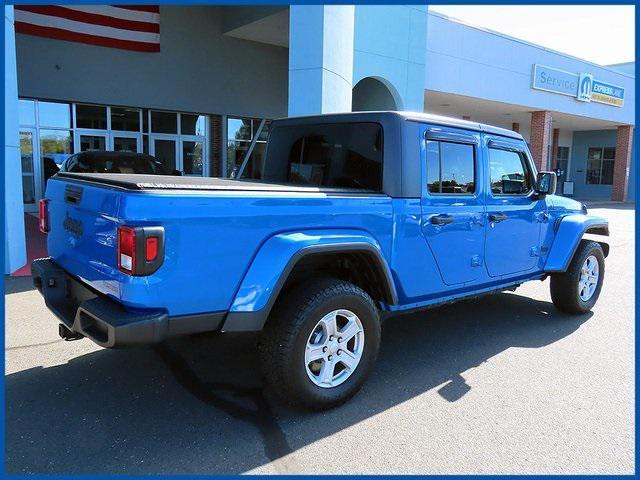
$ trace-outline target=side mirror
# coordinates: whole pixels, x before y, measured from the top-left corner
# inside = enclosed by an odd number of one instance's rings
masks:
[[[536,183],[535,190],[537,194],[542,196],[547,195],[552,195],[556,192],[557,182],[557,176],[555,172],[539,172],[537,178]]]

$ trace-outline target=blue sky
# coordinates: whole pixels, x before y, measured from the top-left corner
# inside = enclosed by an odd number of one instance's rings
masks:
[[[511,6],[497,5],[488,6],[478,5],[469,6],[461,5],[432,5],[429,9],[453,17],[467,23],[496,31],[603,65],[634,61],[635,57],[635,24],[634,5],[554,5],[550,6],[532,5],[515,5]]]

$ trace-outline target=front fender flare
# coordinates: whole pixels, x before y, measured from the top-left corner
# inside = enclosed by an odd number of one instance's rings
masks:
[[[289,274],[300,259],[308,255],[320,253],[364,251],[372,254],[376,259],[378,269],[385,279],[389,297],[392,303],[397,303],[397,295],[389,267],[381,252],[380,246],[376,240],[365,232],[350,230],[337,230],[333,231],[309,231],[284,233],[276,235],[267,240],[258,251],[245,275],[235,296],[221,331],[256,331],[262,328]]]
[[[591,215],[579,214],[569,214],[558,219],[557,229],[553,243],[546,261],[544,271],[550,273],[566,271],[577,248],[585,233],[592,233],[602,235],[609,235],[608,221],[601,217]],[[609,253],[607,248],[605,254]]]

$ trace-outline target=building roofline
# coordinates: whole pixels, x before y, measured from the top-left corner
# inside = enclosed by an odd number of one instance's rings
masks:
[[[562,52],[502,33],[480,26],[469,23],[454,17],[449,16],[429,9],[427,13],[451,22],[460,24],[467,27],[500,37],[545,51],[590,65],[611,72],[611,73],[632,79],[635,79],[635,76],[622,72],[613,68],[609,65],[602,65]],[[612,65],[620,65],[633,62],[620,62],[622,63]]]

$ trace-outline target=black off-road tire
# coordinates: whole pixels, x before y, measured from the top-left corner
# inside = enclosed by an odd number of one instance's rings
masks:
[[[346,281],[328,278],[322,278],[313,281],[311,285],[307,284],[299,286],[286,293],[284,298],[280,298],[274,307],[262,333],[260,342],[261,364],[268,388],[280,399],[291,406],[313,410],[322,410],[335,407],[345,402],[358,392],[372,369],[378,355],[381,333],[379,313],[371,297],[359,287]],[[351,375],[341,384],[331,388],[324,388],[316,385],[307,374],[305,362],[305,348],[310,335],[317,324],[327,313],[342,308],[350,310],[357,315],[361,322],[364,333],[364,349],[359,363]]]
[[[583,314],[589,312],[593,307],[597,301],[603,284],[605,269],[605,258],[602,248],[599,243],[593,241],[583,240],[580,243],[574,255],[566,272],[553,274],[551,276],[550,287],[552,300],[555,306],[563,312],[571,314]],[[581,300],[578,290],[578,285],[580,278],[582,266],[587,258],[592,255],[598,260],[599,274],[596,288],[591,298],[586,301]]]

